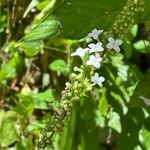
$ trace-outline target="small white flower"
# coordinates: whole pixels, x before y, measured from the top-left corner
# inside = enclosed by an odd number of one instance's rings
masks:
[[[91,55],[89,60],[88,60],[86,64],[88,65],[92,65],[96,68],[99,69],[101,65],[100,63],[102,60],[102,58],[101,57],[97,57],[93,55]]]
[[[89,51],[90,53],[95,52],[100,52],[104,50],[103,46],[102,48],[102,44],[103,43],[99,42],[96,44],[92,43],[87,46],[90,48]]]
[[[90,49],[88,48],[82,49],[84,48],[79,47],[75,52],[70,55],[73,56],[80,56],[82,59],[85,55],[85,53]]]
[[[111,37],[109,38],[108,39],[109,43],[105,46],[109,49],[113,49],[118,52],[120,51],[120,47],[118,47],[122,44],[122,40],[118,39],[115,40],[115,39]]]
[[[96,27],[93,31],[92,29],[92,32],[88,34],[88,37],[92,38],[96,40],[98,40],[99,35],[104,31],[102,30],[97,30]]]
[[[92,76],[91,80],[95,85],[97,84],[101,87],[104,85],[102,84],[105,80],[106,79],[102,76],[99,76],[98,72],[97,74],[96,72],[94,76]]]

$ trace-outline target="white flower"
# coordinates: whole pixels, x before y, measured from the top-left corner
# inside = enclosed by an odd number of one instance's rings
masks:
[[[73,56],[81,56],[79,57],[83,58],[85,54],[89,49],[90,48],[86,48],[84,49],[80,47],[75,51],[75,52],[70,55]]]
[[[90,48],[89,51],[90,53],[95,52],[100,52],[104,50],[103,46],[102,48],[102,44],[103,43],[99,42],[96,44],[92,43],[87,46]]]
[[[97,57],[93,55],[91,55],[89,60],[88,60],[86,64],[88,65],[92,65],[96,68],[99,69],[101,65],[100,63],[102,60],[102,58],[101,57]]]
[[[111,37],[109,38],[108,39],[109,43],[105,46],[109,49],[113,49],[118,52],[120,51],[120,47],[118,47],[122,44],[122,40],[118,39],[115,40],[115,39]]]
[[[98,40],[98,36],[104,31],[102,30],[97,30],[96,27],[93,31],[92,29],[92,32],[88,34],[88,37],[92,38],[96,40]]]
[[[101,83],[105,81],[105,79],[103,76],[99,76],[98,73],[94,73],[96,74],[93,76],[92,75],[91,81],[95,84],[97,84],[101,87],[104,85]]]

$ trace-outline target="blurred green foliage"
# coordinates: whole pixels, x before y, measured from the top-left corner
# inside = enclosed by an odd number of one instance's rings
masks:
[[[76,58],[71,58],[70,55],[77,47],[87,45],[89,42],[85,37],[92,29],[97,28],[107,31],[111,30],[111,26],[122,8],[126,4],[126,0],[64,0],[35,0],[29,1],[17,0],[11,1],[0,0],[0,95],[0,150],[31,150],[39,148],[37,142],[44,135],[40,135],[47,125],[51,123],[51,119],[54,114],[56,106],[60,101],[61,97],[61,93],[70,77],[69,76],[72,71],[74,66],[79,66],[82,62]],[[105,150],[109,149],[126,150],[149,150],[150,148],[150,87],[150,27],[150,0],[145,0],[143,12],[139,13],[135,24],[124,38],[121,53],[107,53],[105,61],[100,72],[106,79],[103,89],[95,88],[89,93],[85,99],[82,99],[74,105],[70,113],[70,120],[64,128],[63,133],[56,133],[51,142],[47,149],[64,150]],[[48,148],[52,145],[53,148]]]

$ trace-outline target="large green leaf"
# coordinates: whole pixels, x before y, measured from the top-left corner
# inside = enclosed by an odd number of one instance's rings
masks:
[[[146,53],[150,52],[150,42],[147,40],[140,40],[136,42],[133,44],[133,46],[135,49],[136,50],[141,53]]]
[[[150,150],[150,131],[146,130],[147,129],[142,129],[140,132],[139,139],[141,143],[146,150]]]
[[[0,129],[0,146],[2,147],[6,147],[12,144],[19,139],[19,138],[16,128],[16,113],[12,112],[14,111],[10,111],[6,112],[2,111],[0,113],[0,122],[1,120]],[[4,115],[5,113],[5,117]]]
[[[119,133],[121,133],[121,123],[119,114],[115,112],[111,112],[110,115],[110,119],[108,123],[108,126],[115,130]]]
[[[130,100],[130,96],[131,96],[135,87],[135,84],[139,81],[140,75],[140,73],[138,69],[130,64],[130,65],[125,64],[123,60],[124,56],[123,55],[119,53],[120,54],[111,55],[107,58],[111,59],[109,61],[109,63],[105,63],[104,67],[102,67],[100,73],[107,79],[105,83],[104,82],[104,87],[107,87],[106,94],[106,98],[110,107],[113,107],[114,111],[115,112],[119,113],[121,118],[121,114],[125,114],[127,112],[128,108],[127,109],[127,104]]]
[[[93,28],[102,28],[104,29],[109,28],[117,14],[121,9],[126,1],[120,0],[85,0],[65,0],[63,4],[52,13],[48,16],[43,19],[32,31],[25,36],[23,40],[25,41],[29,41],[55,37],[59,35],[64,37],[67,38],[82,38],[86,36]]]
[[[147,105],[150,104],[150,91],[149,93],[150,85],[150,70],[141,80],[138,85],[137,85],[133,95],[130,102],[130,106],[135,107],[141,106],[143,103],[144,105],[147,104]]]
[[[47,17],[40,23],[29,33],[22,39],[25,41],[31,41],[44,39],[49,37],[53,38],[60,34],[62,26],[57,17],[53,15],[51,15]]]
[[[58,17],[62,25],[63,30],[62,32],[62,36],[69,38],[82,38],[86,36],[93,28],[101,28],[105,29],[110,27],[110,25],[113,21],[116,15],[121,9],[124,3],[124,1],[120,0],[85,0],[75,0],[77,1],[71,0],[66,0],[63,4],[59,9],[55,10],[54,14]]]

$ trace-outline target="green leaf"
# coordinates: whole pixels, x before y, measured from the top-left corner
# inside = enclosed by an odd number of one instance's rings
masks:
[[[35,106],[33,101],[31,97],[27,95],[18,94],[17,96],[19,97],[20,101],[19,105],[14,108],[14,112],[15,111],[21,115],[25,117],[27,117],[31,116],[34,110]]]
[[[72,148],[72,147],[74,140],[75,129],[76,121],[77,114],[75,106],[74,107],[71,112],[70,116],[70,120],[68,126],[67,125],[64,129],[64,131],[61,137],[60,149],[63,150],[71,150]]]
[[[22,41],[25,42],[39,40],[46,39],[50,37],[53,38],[57,36],[61,33],[62,26],[57,17],[52,15],[49,16],[43,19],[41,23],[39,23],[35,28],[34,27],[30,33],[29,33],[20,41],[19,42],[16,46],[20,45],[20,44]]]
[[[45,127],[45,124],[40,122],[41,121],[36,121],[32,122],[32,123],[28,125],[27,130],[32,133],[36,133],[34,132],[38,133],[41,131],[39,130]]]
[[[142,145],[146,150],[150,150],[150,131],[146,130],[147,129],[142,129],[140,132],[139,139]]]
[[[49,68],[54,71],[58,71],[62,73],[64,73],[69,71],[69,69],[66,63],[63,59],[58,59],[54,61],[49,65]]]
[[[130,41],[133,41],[136,36],[137,36],[138,30],[138,25],[136,23],[130,30],[127,35],[127,39]]]
[[[150,42],[146,40],[139,40],[139,41],[133,44],[133,47],[138,51],[142,53],[146,53],[150,51],[149,48],[150,50]]]
[[[118,113],[114,112],[111,112],[109,117],[110,119],[108,123],[109,128],[110,127],[119,133],[121,133],[122,128],[121,127],[120,117]]]
[[[35,94],[34,93],[30,93],[27,95],[19,94],[17,95],[21,101],[21,102],[15,109],[15,111],[19,112],[21,114],[26,117],[31,115],[34,109],[48,109],[49,107],[48,108],[48,103],[53,102],[55,100],[53,92],[51,89],[50,89],[46,90],[46,91]]]
[[[49,15],[44,18],[34,29],[23,38],[23,41],[40,40],[40,39],[53,38],[60,35],[62,37],[74,39],[78,38],[80,39],[84,37],[95,28],[99,28],[105,29],[110,28],[110,24],[112,24],[114,19],[123,6],[125,2],[126,1],[120,0],[90,0],[86,0],[88,1],[82,0],[75,0],[77,1],[71,0],[65,0],[59,8],[58,8]]]
[[[21,141],[17,142],[15,146],[15,150],[33,150],[34,148],[33,149],[32,139],[30,138],[26,139],[28,138],[24,139]]]
[[[18,133],[16,129],[16,113],[15,113],[12,111],[7,111],[9,112],[5,112],[5,115],[6,116],[2,116],[4,117],[0,116],[1,123],[0,130],[0,146],[2,147],[6,147],[12,144],[19,139]],[[1,112],[0,114],[4,113],[4,112]]]
[[[99,109],[102,115],[105,116],[107,115],[109,107],[109,105],[106,98],[106,90],[108,89],[104,88],[102,90],[102,95],[101,93],[100,98]]]
[[[126,57],[129,58],[131,57],[132,53],[132,45],[129,39],[127,38],[125,38],[123,44],[123,50],[124,52]]]
[[[138,30],[138,25],[137,24],[135,25],[131,28],[130,32],[132,36],[131,40],[132,40],[137,36]]]
[[[63,28],[62,35],[64,37],[74,39],[80,39],[85,37],[90,32],[95,28],[103,29],[110,28],[110,24],[113,23],[114,18],[117,13],[117,11],[121,10],[122,7],[124,3],[124,1],[120,0],[91,0],[87,0],[85,3],[85,0],[75,0],[77,1],[71,0],[66,0],[53,14],[55,15],[59,18]],[[69,13],[69,17],[68,15]]]
[[[46,7],[49,3],[51,1],[47,0],[45,0],[41,1],[37,6],[37,9],[41,10]]]
[[[42,101],[42,100],[47,102],[51,102],[54,101],[55,97],[54,99],[53,91],[50,89],[49,89],[44,92],[42,92],[37,94],[33,94],[32,96],[34,99]]]
[[[0,129],[1,127],[5,113],[2,109],[0,112]]]
[[[96,125],[101,127],[102,128],[106,127],[105,126],[105,120],[106,122],[105,118],[100,111],[101,110],[97,110],[95,113],[95,119]]]
[[[150,94],[149,90],[150,86],[150,70],[140,81],[136,87],[135,91],[134,92],[132,98],[131,96],[130,106],[133,107],[138,107],[142,105],[142,104],[144,105],[149,102],[150,104]]]
[[[43,46],[43,42],[41,41],[34,41],[30,42],[22,42],[20,46],[24,51],[25,55],[29,57],[34,57],[35,56],[42,50]]]
[[[18,70],[17,70],[21,63],[22,63],[21,60],[21,56],[20,58],[18,53],[15,53],[13,57],[12,57],[8,63],[9,64],[5,64],[1,67],[2,69],[0,71],[0,84],[3,80],[15,78],[16,74]]]

